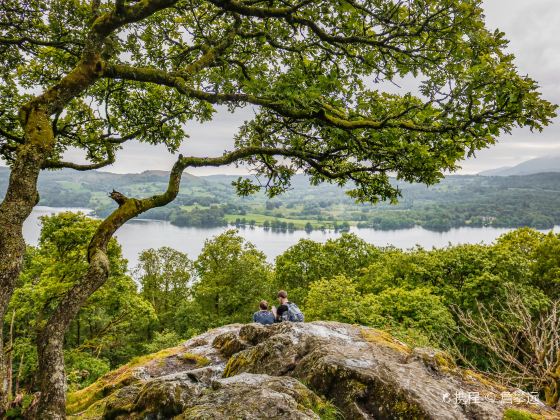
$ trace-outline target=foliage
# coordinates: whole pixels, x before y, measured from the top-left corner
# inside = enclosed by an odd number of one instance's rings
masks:
[[[202,227],[214,227],[227,225],[227,222],[224,217],[226,213],[225,209],[213,205],[206,209],[194,209],[189,211],[185,211],[180,209],[176,209],[169,214],[169,219],[172,224],[179,226]]]
[[[193,297],[191,301],[185,302],[184,312],[186,316],[185,322],[192,320],[195,327],[204,330],[210,327],[235,322],[247,322],[250,318],[250,314],[258,309],[258,303],[261,299],[272,296],[271,281],[272,272],[264,254],[256,249],[252,244],[244,242],[243,238],[231,229],[211,240],[207,240],[195,264],[198,278],[193,287]],[[192,312],[197,312],[197,317],[193,316]]]
[[[27,104],[43,103],[47,119],[53,117],[52,146],[47,152],[48,167],[75,167],[60,160],[68,147],[82,148],[94,164],[107,164],[114,160],[114,152],[132,138],[148,144],[162,144],[175,153],[186,136],[187,122],[211,120],[216,104],[224,104],[231,110],[249,105],[259,107],[253,119],[244,123],[235,137],[235,149],[248,151],[237,158],[269,182],[240,179],[234,183],[242,195],[264,188],[271,197],[285,191],[297,170],[303,170],[315,185],[322,182],[353,183],[348,194],[359,200],[397,199],[399,192],[389,181],[388,172],[395,172],[400,179],[433,184],[442,178],[444,170],[456,170],[458,161],[495,142],[497,136],[520,125],[540,130],[554,117],[556,107],[540,97],[535,80],[517,73],[513,55],[507,53],[505,34],[486,29],[481,4],[468,0],[393,2],[382,0],[371,3],[293,2],[187,2],[151,0],[144,2],[87,5],[63,1],[30,0],[22,4],[11,0],[4,7],[0,25],[5,28],[0,38],[1,94],[7,99],[0,108],[0,155],[11,163],[24,132],[17,113]],[[385,86],[404,78],[416,81],[418,94],[404,90],[389,94]],[[34,98],[27,92],[46,92]]]
[[[158,317],[157,321],[158,329],[171,328],[175,322],[174,318],[177,307],[190,296],[190,286],[193,281],[194,269],[193,263],[186,255],[168,247],[164,247],[157,249],[148,249],[140,252],[138,266],[134,269],[134,274],[141,288],[141,294],[144,299],[151,303]]]
[[[187,256],[169,248],[152,249],[142,252],[135,274],[141,289],[125,274],[126,265],[114,240],[109,247],[113,273],[106,285],[93,295],[73,323],[65,341],[65,355],[70,389],[78,389],[88,385],[97,377],[143,353],[149,353],[175,346],[183,339],[215,326],[237,322],[249,322],[261,299],[273,300],[275,291],[284,287],[303,310],[307,320],[333,320],[382,328],[401,339],[417,345],[430,345],[461,353],[462,362],[497,375],[504,381],[546,394],[549,404],[555,404],[547,389],[554,389],[554,382],[537,373],[554,363],[540,363],[538,354],[527,362],[531,349],[530,332],[551,338],[549,322],[559,318],[551,316],[551,308],[558,308],[556,284],[560,263],[557,257],[560,244],[560,234],[545,234],[525,228],[504,234],[492,245],[461,245],[429,250],[418,248],[407,250],[373,247],[350,233],[324,243],[302,240],[277,258],[274,267],[267,263],[264,254],[231,230],[208,240],[198,258],[192,262]],[[98,222],[79,214],[65,213],[44,218],[39,247],[28,249],[25,269],[5,323],[8,331],[14,308],[14,370],[21,379],[21,388],[34,391],[33,375],[36,368],[35,329],[60,294],[86,266],[84,262],[86,239]],[[524,371],[522,382],[516,381],[515,366],[529,366],[533,376]],[[488,343],[506,343],[499,349],[490,349]],[[514,358],[503,362],[504,353]]]
[[[560,264],[557,257],[560,235],[552,233],[545,234],[525,228],[502,235],[494,245],[459,245],[428,251],[420,248],[404,251],[390,248],[381,250],[370,265],[352,276],[315,277],[316,281],[311,280],[304,308],[309,319],[328,319],[365,324],[388,329],[398,336],[417,343],[429,343],[460,354],[462,362],[483,370],[490,371],[504,382],[530,390],[538,390],[550,405],[557,405],[557,350],[560,343],[557,338],[558,304],[555,283]],[[298,261],[295,245],[282,256]],[[306,247],[320,249],[320,244],[309,242]],[[284,266],[291,261],[283,261]]]
[[[304,305],[302,309],[305,313],[307,320],[311,321],[316,320],[334,320],[342,322],[367,325],[371,325],[370,316],[376,309],[369,307],[357,290],[353,280],[343,275],[338,275],[328,280],[324,278],[311,283]]]
[[[352,234],[343,234],[339,239],[329,240],[322,244],[309,240],[301,240],[275,259],[275,280],[277,288],[290,291],[290,298],[297,302],[303,302],[307,294],[307,290],[312,282],[322,278],[329,278],[340,274],[355,276],[362,269],[373,263],[379,254],[378,249]]]
[[[155,353],[168,348],[177,346],[182,341],[180,336],[176,332],[172,330],[164,330],[160,332],[156,331],[153,336],[144,346],[144,353],[149,354]]]
[[[305,304],[304,310],[309,320],[333,320],[349,323],[353,323],[387,329],[406,335],[407,331],[415,330],[434,343],[440,343],[454,325],[453,319],[448,309],[442,302],[441,298],[432,294],[430,290],[425,288],[416,288],[412,290],[406,290],[402,288],[388,288],[378,294],[369,293],[361,294],[358,289],[359,285],[357,281],[343,276],[337,276],[330,279],[324,279],[311,283]]]
[[[233,150],[219,156],[204,158],[179,156],[166,193],[143,200],[130,200],[116,191],[111,196],[121,205],[94,240],[87,260],[69,250],[77,265],[75,272],[64,266],[34,270],[60,282],[46,287],[39,296],[49,332],[57,335],[50,342],[41,334],[42,387],[37,414],[64,416],[64,388],[60,376],[47,371],[54,364],[67,323],[47,315],[62,313],[69,321],[95,289],[82,288],[70,274],[83,272],[88,263],[104,265],[103,270],[88,277],[90,285],[103,285],[107,280],[106,242],[123,223],[147,209],[162,206],[175,198],[183,171],[189,166],[244,164],[266,182],[240,178],[233,184],[243,197],[263,189],[271,198],[287,190],[294,174],[304,172],[314,185],[325,182],[352,183],[348,194],[359,202],[396,201],[401,192],[389,181],[388,172],[405,181],[433,184],[442,179],[444,171],[455,171],[460,160],[494,143],[500,134],[521,126],[541,131],[556,114],[556,107],[542,98],[535,81],[518,73],[503,32],[487,30],[479,1],[463,0],[397,2],[378,0],[373,2],[211,1],[144,0],[139,2],[8,0],[2,2],[0,19],[0,102],[0,157],[12,167],[8,192],[0,205],[0,223],[8,233],[0,236],[0,266],[3,272],[1,313],[4,317],[23,258],[21,226],[37,202],[36,182],[41,169],[71,168],[86,170],[113,164],[116,152],[128,140],[161,145],[176,153],[186,135],[187,122],[211,120],[216,104],[225,104],[230,111],[249,105],[257,109],[254,118],[243,123],[235,137]],[[405,76],[417,81],[417,95],[409,92],[386,93],[380,83],[394,83]],[[82,165],[61,160],[69,148],[81,149],[92,164]],[[57,307],[55,297],[67,292],[74,281],[82,295]],[[223,306],[216,287],[196,290],[201,301],[214,295],[216,313]],[[202,268],[201,283],[218,270]]]
[[[88,218],[82,214],[62,213],[55,216],[43,217],[38,248],[29,247],[26,257],[26,266],[21,275],[10,305],[9,315],[5,320],[5,325],[10,323],[11,314],[15,314],[14,321],[14,371],[23,386],[34,387],[33,378],[37,368],[36,332],[62,295],[87,270],[86,251],[89,238],[100,222]],[[126,262],[116,241],[112,240],[107,251],[111,266],[111,274],[106,284],[89,298],[70,327],[65,338],[66,367],[71,387],[80,387],[91,383],[100,375],[126,361],[143,350],[139,344],[147,327],[156,318],[153,308],[137,291],[135,283],[126,273]]]
[[[93,355],[90,353],[79,351],[80,350],[71,349],[65,353],[65,365],[67,372],[67,380],[69,392],[85,387],[93,383],[98,378],[110,371],[111,367],[108,361],[98,356]]]

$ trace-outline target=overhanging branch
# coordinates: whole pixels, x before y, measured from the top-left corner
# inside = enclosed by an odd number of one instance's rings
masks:
[[[336,111],[328,104],[318,104],[319,111],[312,109],[302,109],[291,107],[280,101],[268,98],[242,93],[213,93],[191,88],[186,82],[191,75],[181,72],[167,72],[159,69],[146,67],[137,67],[117,64],[106,66],[102,77],[116,79],[150,83],[174,88],[180,93],[192,98],[214,104],[232,103],[237,104],[248,103],[270,109],[285,117],[291,118],[323,121],[331,126],[347,130],[396,128],[419,132],[440,133],[457,130],[457,128],[444,125],[434,126],[417,124],[409,120],[379,120],[363,118],[357,119],[345,119],[340,112]]]

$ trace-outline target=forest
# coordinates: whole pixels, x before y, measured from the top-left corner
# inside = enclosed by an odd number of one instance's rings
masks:
[[[109,371],[145,354],[171,347],[192,336],[221,325],[250,322],[261,298],[273,303],[277,289],[288,289],[290,299],[300,305],[308,320],[332,320],[381,328],[413,346],[433,346],[448,351],[461,365],[488,373],[498,381],[537,393],[552,406],[558,401],[558,379],[554,376],[560,367],[560,359],[553,349],[559,344],[557,336],[539,336],[543,327],[557,334],[560,323],[560,235],[523,228],[503,235],[493,245],[464,245],[430,250],[419,248],[407,251],[372,246],[350,233],[323,244],[309,240],[302,240],[277,257],[273,265],[267,262],[264,254],[231,230],[209,239],[196,259],[170,248],[148,249],[142,252],[138,266],[129,268],[115,239],[107,248],[112,270],[107,283],[90,297],[72,322],[64,338],[64,354],[69,391],[81,389]],[[100,222],[80,214],[70,212],[44,217],[39,246],[27,248],[26,262],[4,322],[9,331],[10,360],[10,390],[28,404],[37,388],[35,373],[38,368],[35,341],[36,328],[47,318],[60,297],[86,270],[87,238]],[[535,339],[544,339],[544,347],[535,346]]]

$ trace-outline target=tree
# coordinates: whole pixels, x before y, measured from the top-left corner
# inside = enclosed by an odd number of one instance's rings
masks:
[[[107,281],[111,269],[108,251],[114,233],[127,221],[155,207],[160,207],[169,203],[177,196],[182,173],[190,160],[181,156],[172,169],[167,190],[161,194],[141,199],[129,198],[115,190],[109,195],[119,206],[99,224],[92,237],[87,248],[87,269],[62,296],[46,321],[37,338],[39,368],[38,373],[38,379],[41,391],[34,415],[40,418],[50,418],[57,419],[65,417],[66,390],[63,347],[64,335],[81,308],[90,296],[94,293]],[[216,158],[220,161],[225,158]]]
[[[328,279],[324,278],[316,281],[310,284],[303,309],[307,320],[311,321],[316,320],[331,320],[348,323],[356,323],[364,325],[371,324],[370,319],[372,312],[372,308],[367,308],[362,302],[362,297],[357,288],[355,283],[352,279],[343,275],[339,275]]]
[[[90,245],[89,258],[91,270],[68,298],[69,306],[53,319],[52,331],[59,338],[82,303],[107,279],[106,244],[117,229],[130,218],[175,199],[181,174],[187,167],[244,163],[266,180],[261,184],[242,178],[235,183],[241,195],[265,188],[271,198],[287,189],[292,175],[303,170],[314,184],[326,181],[354,185],[350,195],[361,201],[396,200],[400,191],[389,183],[388,173],[395,173],[400,179],[430,184],[440,180],[445,170],[455,170],[459,160],[493,143],[500,132],[508,132],[517,125],[541,130],[555,114],[555,107],[540,97],[535,81],[517,74],[512,55],[503,52],[507,43],[503,33],[486,31],[478,0],[420,0],[412,2],[308,1],[197,0],[193,1],[163,0],[125,1],[5,0],[0,7],[0,93],[4,99],[0,105],[0,156],[12,166],[6,195],[0,206],[0,317],[4,316],[22,266],[25,249],[21,226],[37,202],[37,179],[42,169],[71,168],[82,170],[100,168],[115,161],[115,153],[128,139],[164,144],[174,153],[184,137],[186,121],[211,119],[214,105],[223,104],[231,110],[251,104],[257,115],[240,128],[233,150],[214,158],[180,157],[172,172],[169,190],[157,198],[141,200],[115,197],[120,207],[104,221]],[[383,93],[383,85],[405,77],[416,78],[420,95]],[[63,160],[63,154],[70,146],[82,149],[91,163],[84,166]],[[44,418],[64,418],[61,397],[42,406]],[[53,384],[48,382],[44,394],[48,396]]]
[[[25,267],[19,279],[9,310],[15,320],[13,331],[13,347],[21,387],[33,392],[33,377],[38,374],[38,351],[41,344],[36,341],[65,292],[81,279],[88,267],[86,255],[89,239],[100,223],[81,214],[61,213],[54,216],[43,217],[38,247],[28,247]],[[126,262],[116,241],[112,239],[107,250],[111,273],[104,286],[89,297],[66,331],[63,348],[68,382],[71,387],[89,384],[111,368],[119,365],[142,350],[138,339],[156,315],[150,305],[137,291],[135,283],[126,273]]]
[[[451,314],[442,301],[441,297],[434,295],[430,289],[421,287],[410,290],[398,287],[386,289],[378,294],[368,293],[364,294],[359,291],[359,282],[344,275],[338,275],[330,279],[324,278],[310,284],[304,307],[306,317],[310,320],[329,320],[373,326],[379,328],[390,329],[398,335],[404,335],[411,339],[420,339],[424,342],[441,343],[443,336],[447,335],[454,324]]]
[[[324,277],[329,278],[342,274],[352,277],[356,276],[360,270],[365,268],[372,264],[380,253],[375,247],[367,243],[353,234],[343,234],[340,238],[327,240],[325,244],[305,239],[301,240],[276,258],[275,265],[275,282],[277,288],[287,290],[291,299],[297,303],[305,300],[310,284]]]
[[[158,317],[158,330],[172,328],[177,307],[190,297],[190,284],[193,280],[193,262],[183,253],[168,247],[163,247],[158,249],[149,249],[142,251],[139,257],[139,262],[134,272],[137,280],[140,284],[142,296],[152,304]]]
[[[197,280],[193,287],[193,299],[185,304],[181,312],[185,314],[184,321],[190,329],[201,330],[234,322],[250,322],[252,314],[258,309],[258,302],[272,295],[271,268],[262,252],[257,250],[254,245],[248,243],[234,230],[229,230],[211,240],[207,240],[195,264],[197,275]]]
[[[534,282],[552,299],[560,300],[560,235],[549,232],[537,246],[533,255],[534,259],[533,269],[534,271]]]

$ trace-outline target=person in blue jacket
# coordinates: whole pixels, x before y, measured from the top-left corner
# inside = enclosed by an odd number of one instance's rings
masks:
[[[275,321],[275,317],[273,313],[269,310],[269,306],[267,300],[261,300],[259,306],[261,309],[253,314],[253,322],[259,323],[265,325],[272,325]]]

